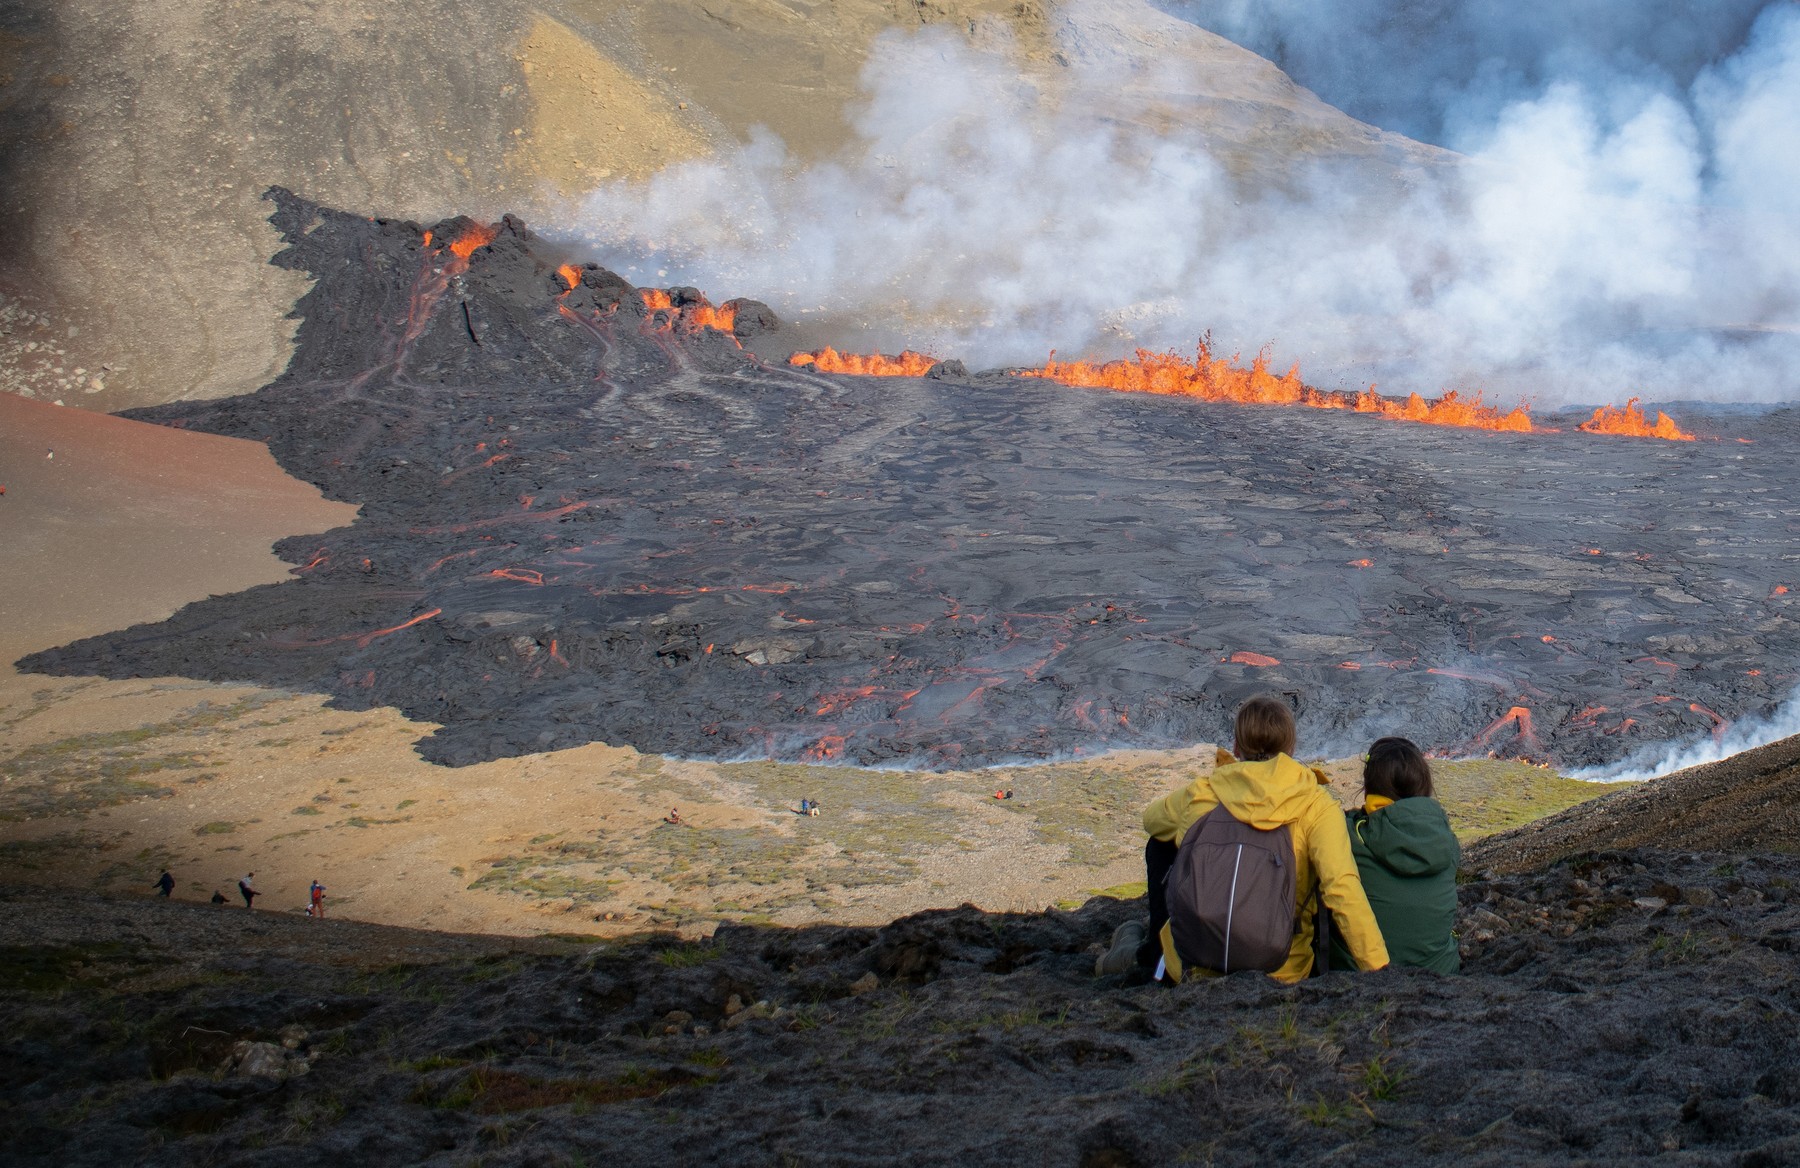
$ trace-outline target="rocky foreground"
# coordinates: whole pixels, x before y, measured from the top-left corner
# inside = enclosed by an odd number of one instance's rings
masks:
[[[1777,1165],[1800,1159],[1800,1019],[1796,999],[1800,858],[1641,851],[1579,855],[1533,874],[1473,877],[1462,888],[1466,975],[1450,979],[1409,972],[1328,976],[1288,989],[1253,974],[1173,990],[1091,975],[1097,946],[1142,903],[1095,899],[1078,911],[998,916],[968,908],[919,914],[880,928],[723,927],[710,942],[651,935],[620,943],[463,937],[223,908],[0,888],[0,1143],[10,1164],[607,1164],[728,1163],[1405,1164],[1638,1163]]]

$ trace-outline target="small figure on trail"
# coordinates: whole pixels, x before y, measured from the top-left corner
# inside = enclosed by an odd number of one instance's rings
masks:
[[[326,888],[315,878],[311,883],[309,894],[310,899],[309,910],[309,915],[316,919],[324,916],[323,904]]]
[[[226,904],[228,899],[220,892],[215,890],[211,898],[211,903],[216,906]]]
[[[174,877],[164,868],[154,886],[159,889],[159,895],[165,899],[170,897],[175,884]]]
[[[808,800],[808,816],[816,817],[820,815],[820,803],[816,800]]]
[[[1122,924],[1114,935],[1112,949],[1096,962],[1097,975],[1153,966],[1177,983],[1187,971],[1200,977],[1256,968],[1287,984],[1307,978],[1314,965],[1314,900],[1330,910],[1347,953],[1365,970],[1386,967],[1390,958],[1358,875],[1341,809],[1327,790],[1324,773],[1293,760],[1297,731],[1291,708],[1280,697],[1251,698],[1236,714],[1234,752],[1219,751],[1215,771],[1147,807],[1143,815],[1150,921]]]
[[[1363,758],[1364,807],[1346,812],[1351,848],[1367,898],[1395,965],[1424,968],[1441,974],[1455,974],[1461,966],[1454,931],[1458,897],[1455,878],[1461,850],[1441,805],[1435,800],[1429,763],[1415,743],[1400,737],[1384,737],[1373,743]],[[1331,938],[1332,967],[1349,968],[1341,940]]]
[[[238,883],[238,887],[247,908],[252,908],[254,899],[258,894],[253,885],[253,872],[247,874]]]
[[[993,794],[994,800],[1011,800],[1014,796],[1014,792],[1010,789],[998,789]]]
[[[669,814],[665,819],[665,822],[676,825],[682,825],[682,820],[677,809],[672,808]]]
[[[800,801],[799,814],[806,815],[810,814],[811,804],[809,798],[804,798]]]

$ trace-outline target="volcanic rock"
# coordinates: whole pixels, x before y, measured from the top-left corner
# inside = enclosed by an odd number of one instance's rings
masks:
[[[1774,554],[1800,516],[1800,422],[1790,409],[1730,419],[1714,442],[1662,443],[1561,433],[1501,434],[1412,426],[1332,411],[1275,411],[1070,388],[1006,376],[860,379],[761,363],[711,323],[698,294],[632,290],[589,267],[572,288],[554,275],[565,260],[510,216],[490,230],[465,219],[422,225],[338,213],[276,190],[276,222],[291,246],[276,261],[313,274],[290,369],[255,395],[138,410],[144,419],[266,441],[286,470],[363,509],[353,525],[279,545],[295,580],[189,606],[170,620],[32,655],[22,668],[62,674],[199,677],[326,692],[349,709],[386,703],[443,728],[421,745],[426,757],[452,765],[602,740],[656,752],[950,766],[1226,739],[1233,708],[1255,692],[1290,694],[1311,751],[1398,731],[1439,750],[1601,763],[1773,709],[1789,689],[1800,630]],[[1724,652],[1645,651],[1646,638],[1685,631],[1721,639]]]
[[[737,298],[725,302],[722,308],[730,312],[733,318],[733,334],[742,339],[748,339],[779,330],[782,324],[772,308],[760,301],[743,298]]]
[[[1099,898],[1075,911],[993,915],[968,907],[922,913],[879,928],[729,926],[703,944],[654,935],[606,943],[435,935],[341,921],[330,928],[276,914],[219,914],[199,906],[0,886],[0,1079],[9,1165],[250,1163],[423,1162],[667,1164],[671,1158],[739,1163],[908,1161],[963,1164],[1179,1162],[1199,1148],[1214,1164],[1629,1164],[1671,1154],[1695,1165],[1787,1164],[1800,1148],[1800,1091],[1793,1086],[1800,1017],[1790,988],[1800,909],[1743,894],[1788,889],[1800,876],[1796,857],[1640,850],[1583,854],[1548,868],[1461,884],[1464,973],[1335,973],[1286,988],[1255,972],[1165,989],[1132,975],[1092,977],[1092,950],[1145,904]],[[209,1076],[234,1045],[294,1060],[277,1042],[289,1025],[307,1030],[310,1074]],[[1713,892],[1714,903],[1646,914],[1632,905],[1658,883]],[[722,985],[759,986],[756,1004],[735,1010],[714,993]],[[909,973],[868,985],[866,971],[891,957]],[[1509,928],[1473,941],[1470,921],[1499,915]],[[862,992],[821,995],[822,978]]]

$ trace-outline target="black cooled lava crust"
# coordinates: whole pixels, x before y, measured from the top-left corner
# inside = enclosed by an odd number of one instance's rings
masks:
[[[391,706],[443,727],[420,745],[428,759],[457,765],[600,740],[657,752],[951,766],[1227,738],[1230,711],[1251,692],[1296,694],[1306,749],[1356,748],[1371,735],[1401,731],[1432,747],[1598,764],[1773,708],[1793,687],[1800,572],[1793,564],[1800,429],[1790,409],[1729,421],[1728,431],[1691,444],[1607,438],[1572,431],[1518,435],[1411,426],[1338,412],[1229,406],[1067,387],[1000,374],[897,379],[838,377],[756,361],[730,333],[696,324],[697,293],[668,289],[674,310],[655,310],[622,279],[591,264],[559,275],[565,256],[512,220],[464,262],[443,245],[475,228],[461,219],[432,227],[343,215],[277,190],[275,220],[290,245],[274,262],[313,274],[290,369],[254,395],[134,411],[138,418],[266,441],[283,467],[363,509],[354,525],[278,545],[296,579],[190,605],[170,619],[26,657],[21,668],[57,674],[181,675],[327,692],[343,707]],[[774,324],[760,304],[737,302],[739,332]]]

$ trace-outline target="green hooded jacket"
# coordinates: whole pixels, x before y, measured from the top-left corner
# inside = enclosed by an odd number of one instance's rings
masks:
[[[1406,798],[1373,812],[1358,810],[1347,813],[1350,840],[1364,890],[1394,965],[1424,968],[1442,974],[1455,974],[1461,966],[1454,931],[1457,904],[1456,873],[1461,850],[1441,805],[1431,797]],[[1356,968],[1334,934],[1332,941],[1332,968],[1346,970]]]

